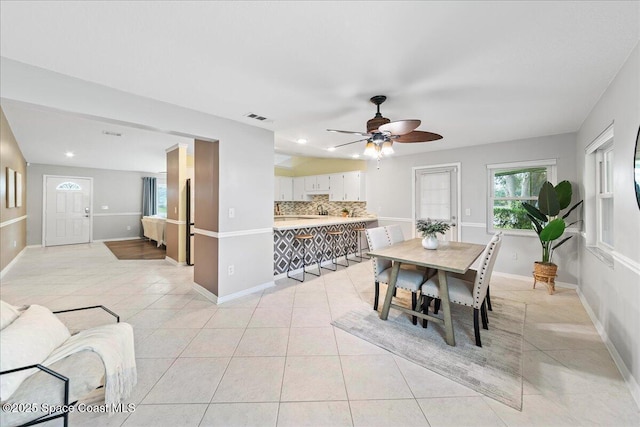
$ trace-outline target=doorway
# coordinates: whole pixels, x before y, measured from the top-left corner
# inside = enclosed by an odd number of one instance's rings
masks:
[[[93,178],[58,176],[44,175],[43,179],[44,193],[43,218],[43,246],[52,246],[86,243],[91,242],[92,214],[91,210],[92,204],[92,196]]]
[[[460,214],[460,176],[460,163],[430,166],[418,167],[413,168],[414,174],[414,186],[413,199],[414,203],[413,216],[414,231],[417,219],[427,219],[444,221],[451,226],[448,232],[438,238],[448,241],[460,241],[460,229],[458,225]]]

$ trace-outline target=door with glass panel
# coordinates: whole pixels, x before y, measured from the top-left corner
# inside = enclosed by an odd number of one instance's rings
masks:
[[[414,223],[419,219],[427,219],[443,221],[451,225],[449,231],[443,235],[438,235],[438,240],[453,241],[458,241],[458,178],[459,168],[456,166],[439,166],[435,167],[428,167],[415,169],[415,202]]]
[[[45,180],[44,245],[49,246],[85,243],[89,243],[91,227],[91,199],[92,181],[88,178],[45,176]]]

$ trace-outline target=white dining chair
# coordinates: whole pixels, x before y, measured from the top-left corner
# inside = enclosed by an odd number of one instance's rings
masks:
[[[416,270],[404,269],[400,269],[395,286],[412,292],[412,310],[415,310],[417,305],[417,293],[425,279],[423,273]],[[373,309],[377,311],[379,300],[379,283],[389,283],[391,274],[392,265],[392,261],[372,257],[375,278],[374,299]],[[366,232],[367,239],[370,250],[374,251],[391,245],[386,227],[376,227],[378,228],[367,229]],[[417,324],[417,319],[414,315],[412,319],[413,324]]]
[[[447,283],[449,294],[449,299],[451,303],[473,307],[474,330],[476,345],[481,347],[479,324],[479,314],[481,314],[483,329],[488,329],[488,318],[486,308],[486,297],[495,261],[501,245],[502,235],[501,232],[494,235],[486,247],[482,255],[480,264],[474,276],[469,272],[465,275],[447,273]],[[438,277],[434,276],[424,283],[421,288],[421,304],[423,313],[428,315],[428,307],[431,299],[440,299],[440,285]],[[426,321],[423,321],[423,327],[426,327]]]
[[[405,241],[404,233],[403,232],[401,226],[396,224],[385,226],[390,244],[394,244],[399,243]]]

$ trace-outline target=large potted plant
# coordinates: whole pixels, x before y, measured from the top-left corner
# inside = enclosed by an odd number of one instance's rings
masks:
[[[534,262],[534,283],[539,280],[546,282],[550,295],[554,290],[554,279],[557,273],[557,265],[552,262],[553,252],[559,247],[569,240],[572,236],[565,237],[555,243],[564,233],[566,228],[578,222],[578,220],[568,224],[564,221],[583,201],[578,202],[561,215],[561,211],[568,208],[571,203],[572,193],[572,187],[570,182],[565,180],[554,186],[547,181],[541,187],[536,206],[523,201],[522,205],[527,212],[527,215],[533,226],[534,230],[537,234],[542,247],[542,260]]]
[[[424,220],[420,219],[416,223],[416,229],[423,235],[422,246],[426,249],[437,249],[438,245],[436,234],[443,234],[450,229],[450,225],[442,221],[437,220],[433,221],[429,219]]]

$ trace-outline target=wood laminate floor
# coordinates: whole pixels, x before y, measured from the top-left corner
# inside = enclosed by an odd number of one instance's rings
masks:
[[[157,247],[156,242],[144,239],[140,239],[136,240],[128,240],[104,242],[104,243],[119,260],[141,260],[164,259],[166,255],[166,249],[164,245]]]

